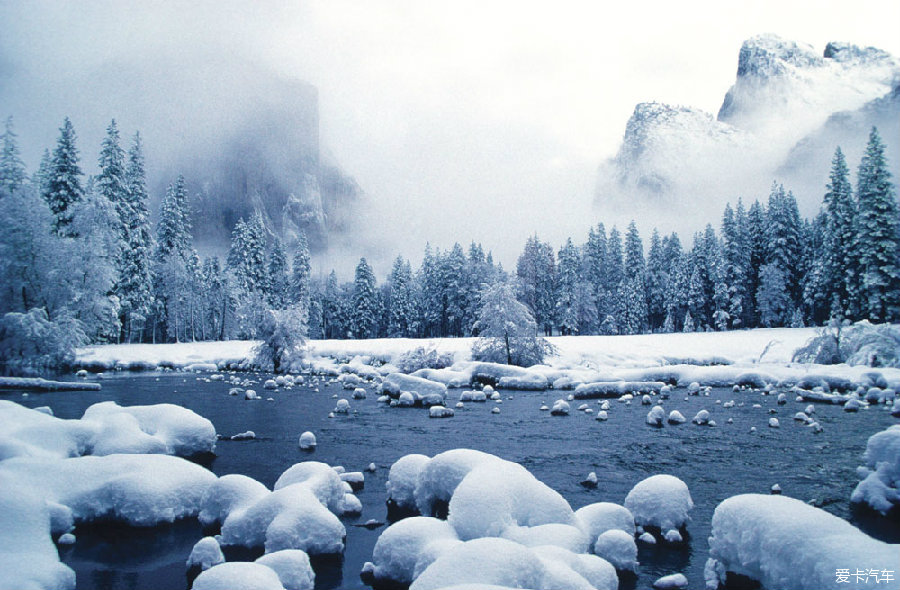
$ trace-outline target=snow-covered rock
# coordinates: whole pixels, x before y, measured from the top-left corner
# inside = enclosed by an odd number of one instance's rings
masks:
[[[315,582],[315,574],[310,563],[309,556],[302,550],[283,550],[263,555],[254,562],[265,566],[273,570],[286,590],[313,590]]]
[[[564,416],[569,415],[570,411],[570,405],[566,400],[559,399],[554,402],[552,407],[550,411],[551,415],[558,416]]]
[[[677,410],[672,410],[669,414],[667,420],[671,424],[682,424],[686,422],[686,418]]]
[[[416,392],[421,396],[425,396],[431,394],[438,395],[443,400],[446,396],[447,386],[441,383],[422,378],[400,373],[394,373],[386,376],[381,385],[381,391],[395,399],[399,398],[402,392]]]
[[[379,537],[373,550],[374,578],[380,581],[389,581],[407,586],[441,553],[461,542],[452,526],[446,521],[430,517],[409,517],[390,525]]]
[[[303,450],[308,450],[315,449],[317,445],[317,441],[314,433],[308,431],[304,431],[299,438],[299,447]]]
[[[594,543],[594,553],[611,563],[618,570],[627,570],[634,571],[638,565],[637,556],[638,550],[633,536],[618,529],[613,529],[600,534]]]
[[[680,479],[672,475],[660,474],[645,479],[635,485],[626,497],[624,505],[634,516],[634,520],[637,525],[658,527],[662,530],[677,529],[685,525],[689,520],[689,512],[694,506],[687,485]]]
[[[186,563],[187,567],[198,567],[202,570],[206,570],[214,566],[225,562],[225,557],[217,540],[213,537],[208,536],[203,538],[195,544]]]
[[[661,577],[653,582],[652,586],[658,590],[665,590],[683,588],[688,585],[688,580],[682,573],[677,573]]]
[[[258,563],[248,562],[230,562],[220,564],[200,573],[194,581],[192,586],[192,590],[286,590],[275,571],[267,566]]]
[[[391,466],[386,484],[388,495],[388,500],[400,508],[407,510],[417,509],[415,492],[419,475],[426,464],[430,461],[429,457],[419,454],[409,454],[402,457]]]
[[[646,417],[646,423],[653,426],[661,426],[665,423],[666,415],[664,409],[660,406],[654,406],[648,413]]]
[[[336,406],[333,411],[336,413],[347,414],[350,412],[350,405],[348,400],[342,398],[337,401]]]
[[[658,393],[666,384],[659,381],[604,381],[598,382],[585,383],[576,387],[573,395],[575,399],[617,398],[624,394],[637,394]]]
[[[710,419],[710,412],[704,409],[697,412],[697,413],[692,420],[693,423],[699,425],[704,425],[708,424]]]
[[[626,533],[633,536],[635,531],[634,517],[628,509],[620,505],[607,502],[588,504],[575,512],[576,524],[588,537],[593,543],[599,535],[610,530],[621,530]]]
[[[758,581],[766,588],[816,589],[825,588],[869,588],[875,586],[864,579],[854,578],[856,567],[848,564],[870,564],[862,567],[896,571],[900,570],[900,554],[897,547],[869,537],[844,520],[796,499],[780,495],[743,494],[729,498],[719,504],[714,513],[709,541],[711,563],[706,567],[707,584],[724,581],[725,572],[734,572]],[[849,567],[851,575],[847,584],[839,583],[836,573]]]
[[[429,418],[448,418],[453,417],[455,413],[453,409],[439,405],[429,407]]]
[[[856,487],[851,496],[851,503],[864,503],[885,515],[895,507],[900,505],[900,425],[894,425],[870,437],[863,457],[866,466],[858,468],[858,472],[863,479]]]

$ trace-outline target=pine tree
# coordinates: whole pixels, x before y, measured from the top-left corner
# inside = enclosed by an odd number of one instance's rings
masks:
[[[392,337],[412,337],[414,332],[415,315],[411,265],[399,255],[395,260],[388,280],[389,296],[387,336]]]
[[[781,327],[789,316],[791,303],[783,272],[778,262],[770,262],[762,267],[760,274],[760,284],[757,295],[757,299],[761,324],[766,327]]]
[[[322,328],[323,336],[327,339],[343,338],[347,337],[347,327],[344,321],[341,306],[341,296],[335,271],[332,270],[326,281],[324,292],[322,298]]]
[[[275,236],[271,249],[266,269],[267,295],[269,305],[274,309],[284,309],[288,303],[288,286],[287,261],[283,246],[279,238]],[[303,307],[305,310],[308,306]]]
[[[634,221],[631,221],[628,227],[625,240],[625,257],[624,276],[630,278],[642,276],[645,269],[645,265],[642,241]]]
[[[587,242],[583,248],[582,274],[590,289],[590,293],[594,310],[598,318],[606,316],[603,307],[605,291],[608,283],[605,264],[605,260],[607,249],[607,238],[605,228],[602,223],[598,223],[597,228],[590,228]],[[599,333],[599,321],[598,325],[590,326],[588,331],[582,331],[582,333]]]
[[[773,183],[768,205],[769,241],[770,247],[768,261],[777,263],[782,272],[786,288],[793,304],[799,304],[802,292],[802,226],[796,200],[791,192],[785,192],[784,187]]]
[[[354,338],[363,339],[374,337],[377,323],[376,280],[373,272],[365,258],[361,258],[356,268],[352,299],[353,307],[351,321],[352,330]]]
[[[577,334],[579,329],[579,279],[578,275],[580,263],[580,259],[578,251],[569,238],[566,243],[560,250],[558,256],[558,285],[556,301],[556,316],[560,334],[565,335]]]
[[[556,269],[555,256],[552,248],[549,244],[541,242],[536,235],[529,238],[526,243],[525,249],[517,261],[516,273],[520,287],[519,299],[531,309],[536,322],[547,336],[551,333],[554,322]]]
[[[67,116],[60,130],[60,136],[53,154],[48,175],[47,190],[44,196],[55,216],[54,228],[59,235],[72,235],[68,228],[72,220],[74,206],[84,198],[84,190],[81,184],[82,171],[78,165],[78,151],[75,144],[76,136],[71,122]]]
[[[527,306],[517,300],[511,285],[503,282],[487,288],[482,296],[483,306],[476,327],[479,337],[473,346],[472,353],[473,358],[478,360],[524,366],[539,364],[552,349],[546,340],[537,336],[538,327]]]
[[[465,286],[468,281],[466,274],[466,258],[461,246],[456,242],[444,258],[440,267],[440,298],[442,306],[442,335],[447,336],[459,337],[464,335],[464,323],[466,307],[466,297]]]
[[[620,287],[624,280],[623,257],[621,234],[614,225],[607,241],[607,249],[605,257],[606,284],[604,290],[603,304],[601,306],[606,316],[603,322],[606,326],[605,333],[614,328],[617,334],[621,325],[620,313],[622,306]]]
[[[666,291],[670,281],[670,274],[664,259],[663,246],[658,231],[654,228],[651,238],[647,261],[646,284],[649,329],[653,330],[661,328],[667,315],[666,302]]]
[[[295,253],[293,259],[290,285],[291,293],[288,299],[302,306],[309,306],[311,299],[311,289],[310,285],[311,277],[311,259],[307,241],[305,234],[301,233],[298,238]],[[310,316],[310,330],[314,328],[312,316]]]
[[[148,208],[148,199],[142,142],[139,134],[135,134],[132,146],[129,150],[127,165],[125,172],[127,205],[121,209],[120,214],[125,213],[124,226],[126,241],[120,260],[119,275],[116,290],[121,302],[122,320],[126,341],[130,342],[135,334],[139,336],[151,311],[153,280],[152,276],[151,253],[153,247]]]
[[[51,176],[52,156],[49,150],[45,149],[42,155],[38,168],[33,175],[31,182],[38,189],[38,193],[49,206],[49,193],[50,191],[49,184]]]
[[[757,199],[751,206],[748,212],[747,223],[747,230],[749,245],[749,261],[746,274],[747,292],[750,303],[748,313],[751,321],[749,327],[759,326],[756,295],[759,289],[761,268],[769,258],[769,242],[765,209]]]
[[[885,148],[877,129],[873,128],[870,134],[866,150],[858,169],[858,218],[855,249],[862,279],[862,312],[873,321],[879,322],[900,320],[900,237],[900,214],[894,189],[885,156]]]
[[[114,118],[107,129],[107,135],[103,141],[98,161],[100,172],[96,179],[96,189],[115,206],[119,220],[117,229],[122,243],[121,249],[124,249],[127,238],[126,224],[132,215],[128,209],[130,205],[128,181],[126,175],[125,153],[120,146],[119,132]]]
[[[24,184],[26,177],[24,164],[21,159],[18,145],[16,141],[17,135],[13,132],[12,117],[6,119],[4,132],[0,137],[0,173],[0,199],[5,195],[10,195],[16,191]]]
[[[744,306],[746,301],[746,280],[745,276],[746,266],[745,262],[748,246],[742,220],[743,207],[739,200],[737,216],[728,203],[723,215],[722,230],[723,252],[723,274],[722,279],[725,286],[727,303],[722,309],[727,313],[733,327],[740,327],[743,323]]]
[[[190,247],[192,239],[191,234],[192,229],[189,216],[184,176],[179,175],[174,184],[169,184],[161,208],[160,217],[157,227],[156,258],[161,259],[174,254],[186,259],[189,255]]]
[[[418,275],[418,282],[421,287],[418,293],[419,297],[419,302],[417,306],[420,312],[419,323],[421,327],[421,335],[425,337],[435,337],[440,335],[442,312],[440,299],[434,295],[439,292],[440,286],[439,270],[437,260],[441,254],[438,250],[437,257],[432,251],[430,244],[426,244],[423,260]]]

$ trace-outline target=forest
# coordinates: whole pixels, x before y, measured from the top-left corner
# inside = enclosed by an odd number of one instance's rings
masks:
[[[598,223],[589,229],[584,243],[570,239],[558,249],[534,235],[527,240],[514,268],[504,270],[479,243],[442,249],[426,245],[420,267],[398,255],[387,278],[379,282],[365,257],[360,259],[351,282],[341,282],[334,270],[326,277],[312,277],[309,249],[303,236],[290,252],[258,213],[235,224],[227,257],[200,257],[193,244],[189,197],[182,176],[171,180],[154,225],[151,216],[142,141],[137,132],[124,148],[116,122],[111,121],[97,159],[99,174],[84,178],[73,122],[64,120],[55,148],[46,150],[37,170],[29,175],[20,155],[12,118],[8,118],[0,141],[0,362],[5,373],[66,365],[77,346],[93,343],[258,339],[266,330],[269,310],[286,310],[296,337],[316,339],[478,336],[485,295],[492,287],[505,286],[524,307],[538,335],[625,334],[820,325],[835,321],[900,322],[900,213],[882,139],[873,127],[853,185],[849,166],[839,146],[835,150],[818,214],[809,220],[801,217],[794,194],[775,181],[766,200],[725,206],[721,219],[709,224],[684,245],[677,234],[661,236],[653,230],[647,249],[634,221],[624,231]]]

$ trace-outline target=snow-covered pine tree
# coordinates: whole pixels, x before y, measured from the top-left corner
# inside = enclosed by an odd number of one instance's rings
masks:
[[[672,332],[681,329],[681,321],[688,309],[688,302],[691,270],[689,257],[684,254],[679,237],[675,232],[663,239],[663,254],[665,267],[670,269],[671,275],[665,291],[665,303],[667,316],[672,320]]]
[[[267,286],[266,290],[268,303],[274,309],[284,309],[288,303],[288,286],[289,282],[288,275],[287,260],[281,240],[276,236],[273,240],[272,247],[270,251],[266,271],[266,282]]]
[[[98,163],[100,172],[95,181],[96,190],[106,198],[116,209],[118,221],[114,229],[119,235],[119,244],[117,250],[117,269],[122,270],[121,254],[127,246],[127,223],[131,218],[128,180],[126,173],[126,164],[125,153],[120,144],[120,137],[116,122],[113,118],[107,129],[107,134],[102,143]]]
[[[151,257],[153,246],[148,207],[148,199],[142,142],[139,134],[136,133],[128,153],[125,172],[127,205],[120,210],[126,214],[123,221],[126,239],[121,255],[116,292],[120,300],[124,335],[126,342],[131,342],[136,335],[139,340],[147,319],[151,311],[153,285]]]
[[[761,267],[765,264],[769,257],[769,244],[767,226],[767,216],[764,206],[756,199],[749,209],[747,219],[747,228],[749,257],[746,275],[747,293],[750,304],[747,308],[747,316],[750,320],[748,327],[754,327],[759,325],[758,307],[756,297],[759,288]]]
[[[791,299],[785,281],[785,275],[777,262],[770,262],[762,267],[760,274],[760,284],[757,295],[758,309],[761,325],[765,327],[781,327],[788,318],[791,305]]]
[[[305,233],[299,234],[292,264],[290,286],[290,295],[288,299],[302,306],[309,306],[311,297],[311,258]],[[310,322],[310,328],[313,329],[313,320],[311,317]]]
[[[531,309],[536,322],[546,335],[551,334],[554,322],[555,301],[556,264],[553,248],[547,243],[541,242],[536,235],[527,239],[525,248],[517,262],[516,273],[520,287],[519,299]]]
[[[20,157],[20,151],[16,140],[17,136],[13,130],[13,119],[10,115],[6,120],[3,134],[0,137],[0,199],[5,195],[10,195],[19,189],[24,183],[26,179],[25,167]]]
[[[684,318],[682,331],[685,333],[695,332],[696,330],[694,322],[690,312],[690,310],[687,310]]]
[[[457,337],[464,336],[466,307],[466,285],[469,279],[466,275],[467,265],[465,254],[460,244],[455,243],[440,263],[440,297],[442,308],[442,335]]]
[[[601,307],[606,313],[607,317],[603,322],[608,327],[615,325],[617,332],[621,328],[622,290],[621,286],[625,276],[623,266],[623,251],[621,234],[615,225],[610,232],[607,242],[607,251],[604,259],[607,283],[604,290],[604,300]],[[612,323],[608,322],[609,316],[613,318]]]
[[[192,229],[189,215],[184,177],[179,175],[174,183],[168,186],[161,208],[159,221],[157,227],[156,253],[154,257],[158,260],[171,255],[176,255],[184,259],[188,258],[191,247],[192,237],[191,233]]]
[[[885,156],[885,147],[876,128],[872,128],[867,146],[858,171],[858,209],[855,250],[862,280],[861,306],[863,314],[869,319],[876,322],[893,321],[900,319],[900,214],[895,191]]]
[[[49,206],[48,196],[50,190],[49,185],[51,174],[52,157],[49,149],[45,149],[40,160],[38,169],[33,174],[31,180],[31,184],[36,187],[39,194]]]
[[[802,292],[802,262],[803,238],[802,225],[796,200],[790,191],[785,192],[784,186],[773,184],[768,203],[769,255],[768,262],[775,262],[782,272],[785,284],[793,306],[799,305]]]
[[[556,301],[556,314],[558,328],[561,335],[570,335],[577,334],[579,329],[579,303],[578,298],[580,257],[577,249],[569,238],[566,243],[560,250],[558,254],[558,275]]]
[[[647,259],[646,285],[648,316],[648,324],[651,331],[660,329],[663,325],[667,314],[666,305],[666,290],[669,286],[670,274],[664,259],[663,245],[658,232],[654,227]]]
[[[81,183],[82,172],[78,164],[79,160],[74,127],[67,116],[60,130],[60,136],[53,153],[48,176],[46,191],[44,195],[55,217],[54,228],[58,235],[70,235],[69,226],[72,220],[74,206],[84,198],[84,190]]]
[[[745,261],[748,246],[741,216],[743,207],[739,200],[738,206],[739,214],[734,214],[729,202],[723,215],[722,230],[723,249],[722,253],[723,273],[722,279],[725,286],[727,302],[722,309],[727,313],[733,327],[740,327],[743,323],[743,316],[746,293]]]
[[[425,337],[436,337],[440,335],[442,311],[440,298],[436,296],[440,289],[439,263],[440,251],[435,254],[432,250],[430,244],[426,243],[423,259],[418,275],[418,281],[420,288],[417,293],[419,297],[417,308],[421,314],[418,322],[421,327],[421,335]]]
[[[338,282],[336,273],[332,270],[327,278],[322,298],[322,329],[324,338],[329,339],[334,339],[347,338],[349,330],[343,314],[341,296],[341,292]]]
[[[415,312],[413,287],[412,283],[413,279],[410,263],[399,255],[394,262],[388,280],[389,294],[388,325],[387,336],[392,337],[410,337],[414,335]]]
[[[594,308],[598,317],[604,317],[605,313],[603,307],[605,291],[608,283],[605,264],[605,260],[607,249],[607,238],[604,224],[599,222],[596,228],[590,228],[587,241],[583,249],[582,276],[590,287]],[[592,326],[588,332],[581,333],[599,333],[599,321],[598,325]]]
[[[154,274],[155,311],[158,323],[154,326],[154,342],[157,325],[163,328],[169,339],[180,341],[188,332],[190,318],[184,316],[186,294],[191,293],[192,281],[189,271],[188,264],[194,253],[192,243],[191,227],[187,206],[187,197],[184,178],[179,175],[174,183],[169,185],[161,207],[160,219],[157,228],[156,250],[153,257],[154,265]]]
[[[376,334],[377,319],[376,280],[372,269],[365,258],[361,258],[356,268],[352,300],[353,307],[351,318],[351,327],[354,338],[359,339],[373,338]]]

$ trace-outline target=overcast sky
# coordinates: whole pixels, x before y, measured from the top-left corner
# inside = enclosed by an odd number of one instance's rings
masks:
[[[26,162],[32,170],[42,149],[53,144],[63,113],[72,117],[81,138],[98,143],[104,128],[94,122],[120,116],[84,83],[72,88],[67,82],[125,56],[152,63],[154,53],[175,53],[187,62],[214,55],[217,60],[244,59],[312,83],[319,88],[322,141],[346,171],[358,180],[374,209],[366,218],[371,230],[361,229],[386,259],[400,252],[417,260],[426,240],[444,249],[454,242],[482,241],[509,268],[530,232],[558,246],[568,235],[581,243],[595,218],[591,211],[597,164],[615,153],[635,103],[650,100],[695,106],[715,114],[735,76],[738,50],[743,39],[765,32],[812,44],[819,52],[830,39],[875,46],[900,56],[900,4],[894,0],[852,2],[771,0],[748,2],[622,2],[612,9],[599,2],[379,1],[324,0],[309,2],[0,2],[0,115],[14,114]],[[36,95],[56,94],[35,109]],[[84,144],[81,149],[94,160],[96,148]],[[637,220],[646,233],[653,220]]]

